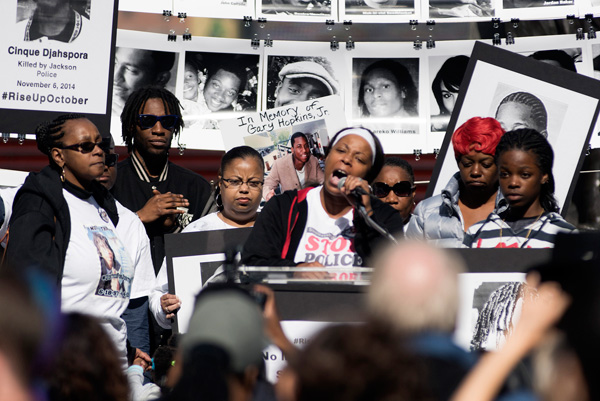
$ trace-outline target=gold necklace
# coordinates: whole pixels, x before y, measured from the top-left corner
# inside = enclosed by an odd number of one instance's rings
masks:
[[[525,238],[525,242],[524,243],[527,241],[532,231],[534,225],[541,217],[544,213],[544,210],[542,210],[542,212],[537,216],[536,220],[532,223],[531,222],[531,226]],[[500,238],[501,242],[499,243],[502,243],[503,232],[503,228],[501,225],[500,232]],[[505,222],[505,218],[502,219],[503,225]]]

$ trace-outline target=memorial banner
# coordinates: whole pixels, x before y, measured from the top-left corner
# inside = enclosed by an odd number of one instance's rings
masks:
[[[0,70],[3,74],[0,78],[0,132],[31,134],[38,123],[64,113],[85,113],[98,125],[101,132],[106,132],[108,128],[107,108],[112,55],[111,48],[116,28],[116,1],[84,0],[53,1],[43,2],[35,0],[8,0],[3,3],[4,21],[0,30]]]

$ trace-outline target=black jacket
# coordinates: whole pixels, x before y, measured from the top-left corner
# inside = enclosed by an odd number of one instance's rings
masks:
[[[308,211],[306,199],[307,192],[313,188],[307,188],[299,191],[293,190],[274,197],[263,208],[256,221],[251,234],[244,247],[242,258],[242,263],[253,266],[295,266],[299,263],[294,262],[294,257],[305,228]],[[353,221],[356,231],[354,242],[355,250],[366,264],[373,248],[381,238],[379,233],[367,226],[364,220],[355,213]],[[373,210],[372,219],[395,236],[402,235],[402,219],[397,211],[388,205],[376,199],[372,199],[371,203]]]
[[[107,190],[98,183],[94,183],[92,194],[67,183],[62,184],[58,170],[48,166],[38,173],[30,173],[15,197],[9,225],[9,240],[6,252],[6,261],[8,268],[21,269],[36,265],[56,278],[56,284],[60,287],[63,272],[65,257],[70,238],[71,226],[70,215],[68,205],[62,193],[63,186],[80,199],[85,199],[93,195],[98,204],[105,209],[116,227],[118,220],[118,215],[114,199]]]

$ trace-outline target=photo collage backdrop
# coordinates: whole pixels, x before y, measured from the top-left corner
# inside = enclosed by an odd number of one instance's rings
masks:
[[[361,125],[373,130],[381,140],[387,154],[412,154],[416,150],[426,153],[433,153],[440,149],[465,69],[475,41],[439,41],[435,49],[415,50],[410,42],[357,42],[354,50],[331,51],[329,42],[274,41],[272,47],[252,48],[249,40],[218,38],[194,37],[192,41],[167,42],[162,34],[119,30],[117,37],[111,131],[117,145],[122,144],[119,115],[125,98],[136,85],[157,83],[174,92],[182,104],[185,124],[179,143],[190,149],[224,150],[218,122],[292,103],[332,95],[338,96],[349,125]],[[594,60],[600,53],[600,45],[592,41],[577,41],[574,35],[519,38],[515,45],[500,45],[504,49],[557,65],[558,60],[566,60],[581,74],[593,77],[595,73]],[[156,63],[163,71],[144,81],[144,68],[149,69],[148,63]],[[487,99],[506,95],[500,87],[497,93],[482,93]],[[495,110],[489,110],[482,117],[495,117]],[[592,135],[592,148],[598,143],[598,135]],[[518,90],[507,82],[504,91]],[[134,66],[130,60],[137,60]]]
[[[546,18],[564,18],[568,15],[583,15],[600,11],[600,0],[476,0],[467,2],[459,0],[201,0],[174,0],[170,1],[160,0],[121,0],[119,9],[125,11],[161,13],[166,9],[173,9],[177,12],[184,12],[191,17],[228,18],[242,19],[246,16],[278,21],[321,21],[332,20],[340,22],[347,20],[358,22],[407,22],[414,19],[423,20],[435,19],[448,22],[457,21],[489,21],[492,17],[505,19],[518,18],[522,20]]]

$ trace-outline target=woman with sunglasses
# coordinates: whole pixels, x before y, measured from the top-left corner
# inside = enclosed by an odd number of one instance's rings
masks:
[[[375,198],[371,197],[368,182],[377,176],[383,164],[384,155],[380,142],[371,131],[365,128],[357,127],[340,130],[330,141],[330,147],[325,163],[323,186],[285,192],[267,202],[253,229],[252,241],[247,241],[244,248],[242,263],[255,266],[342,267],[362,266],[370,255],[374,245],[382,237],[354,210],[358,199],[355,195],[359,190],[363,195],[358,196],[370,218],[393,235],[402,231],[402,220],[394,209]],[[304,275],[308,278],[323,278],[321,272]],[[334,277],[342,280],[344,272]]]
[[[390,157],[385,160],[383,168],[371,184],[374,195],[397,210],[402,218],[405,228],[411,217],[412,209],[414,205],[414,198],[416,191],[414,184],[414,175],[412,167],[408,162],[398,157]]]
[[[262,198],[262,192],[264,181],[264,162],[262,156],[253,148],[246,146],[239,146],[230,150],[223,156],[218,177],[219,181],[215,194],[218,211],[207,215],[191,223],[182,232],[194,232],[252,227],[258,215],[258,208]],[[168,294],[168,284],[166,262],[164,260],[157,277],[157,285],[150,297],[150,308],[161,326],[168,329],[171,325],[170,319],[174,316],[174,311],[180,308],[180,300],[176,295]]]
[[[109,141],[103,140],[96,126],[83,115],[69,114],[60,116],[51,122],[42,124],[35,130],[38,149],[48,156],[49,165],[38,173],[31,173],[15,197],[10,224],[10,238],[6,252],[8,266],[15,269],[41,268],[54,278],[61,294],[61,311],[66,312],[80,312],[98,317],[119,351],[119,357],[124,368],[127,362],[125,322],[120,318],[128,304],[135,266],[123,243],[116,228],[119,217],[115,198],[96,180],[103,174],[105,166],[105,154],[108,150]],[[101,237],[111,248],[111,264],[120,266],[119,272],[102,272],[103,257],[97,244],[96,237]]]
[[[451,140],[459,170],[450,180],[440,194],[420,202],[417,206],[406,230],[407,238],[426,239],[445,247],[461,247],[466,230],[474,224],[485,219],[490,213],[504,210],[508,206],[498,189],[498,176],[494,156],[495,150],[504,132],[499,122],[492,118],[474,117],[468,120],[455,131]]]

